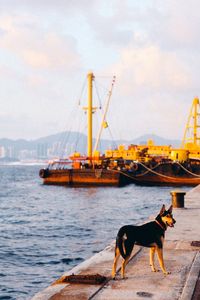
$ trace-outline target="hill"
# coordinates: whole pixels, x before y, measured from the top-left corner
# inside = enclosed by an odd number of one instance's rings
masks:
[[[78,151],[83,154],[86,154],[87,144],[87,138],[85,134],[74,132],[61,132],[56,134],[55,134],[39,138],[40,139],[31,140],[17,139],[19,140],[5,139],[7,138],[0,139],[0,158],[9,160],[10,159],[18,159],[22,160],[27,159],[48,159],[60,156],[67,156],[75,151]],[[99,148],[102,153],[107,149],[114,149],[118,147],[118,145],[123,144],[127,146],[131,144],[145,144],[149,139],[153,139],[153,140],[156,145],[171,145],[174,147],[180,147],[180,141],[176,140],[172,140],[163,138],[159,136],[151,134],[146,134],[131,140],[117,140],[113,141],[104,139],[100,142]],[[92,142],[95,143],[95,140]]]
[[[33,140],[27,140],[21,139],[15,140],[4,138],[0,139],[0,146],[7,147],[14,147],[18,150],[25,150],[23,149],[31,150],[35,150],[39,144],[46,144],[50,147],[57,143],[64,144],[69,144],[77,146],[77,148],[80,148],[80,151],[84,151],[87,142],[87,138],[85,134],[74,132],[61,132],[59,133],[43,137]],[[104,150],[110,147],[115,147],[120,144],[130,145],[131,144],[145,144],[149,139],[153,139],[156,145],[171,145],[174,147],[180,147],[180,140],[174,140],[166,139],[162,137],[152,134],[146,134],[130,140],[117,140],[113,141],[104,139],[101,140],[101,148]]]
[[[146,134],[132,140],[131,143],[139,144],[143,144],[147,142],[150,139],[152,139],[156,145],[172,145],[174,147],[180,147],[181,141],[179,140],[170,139],[166,139],[162,137],[158,136],[154,134]]]

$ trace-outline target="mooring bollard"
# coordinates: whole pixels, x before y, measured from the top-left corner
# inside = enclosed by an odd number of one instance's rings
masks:
[[[172,196],[172,202],[173,208],[184,208],[184,197],[186,193],[187,192],[179,191],[171,191],[170,193]]]

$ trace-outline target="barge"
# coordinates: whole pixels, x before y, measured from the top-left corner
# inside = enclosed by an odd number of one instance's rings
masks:
[[[160,185],[181,186],[185,185],[194,186],[200,184],[200,124],[199,120],[200,114],[200,104],[198,98],[194,98],[181,147],[177,149],[169,145],[155,145],[153,140],[149,140],[145,145],[130,145],[127,150],[124,145],[119,145],[117,149],[111,150],[106,150],[102,156],[97,149],[103,127],[107,127],[106,114],[108,107],[107,103],[97,140],[93,149],[92,139],[93,135],[92,129],[93,121],[93,113],[97,107],[93,107],[93,84],[94,76],[92,72],[87,75],[88,89],[88,105],[84,108],[87,112],[87,155],[83,156],[80,153],[76,152],[67,159],[61,159],[50,162],[47,168],[40,170],[39,175],[43,180],[43,184],[48,184],[72,186],[123,186],[132,183],[143,185]],[[109,101],[112,93],[113,82],[112,87],[109,93]]]

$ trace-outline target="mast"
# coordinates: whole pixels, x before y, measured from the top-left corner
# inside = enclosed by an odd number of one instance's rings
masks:
[[[91,72],[87,74],[88,86],[88,102],[87,113],[88,127],[88,131],[87,150],[87,154],[90,159],[91,159],[92,155],[92,110],[93,112],[92,101],[93,100],[92,97],[93,87],[92,82],[94,78],[94,76],[92,72]]]

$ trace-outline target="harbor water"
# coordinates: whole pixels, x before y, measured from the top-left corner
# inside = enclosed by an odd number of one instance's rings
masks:
[[[173,187],[141,187],[133,184],[122,188],[71,188],[56,186],[47,186],[43,185],[38,175],[41,166],[33,165],[2,165],[0,169],[0,299],[30,299],[33,295],[47,286],[62,275],[66,271],[103,249],[114,239],[120,226],[127,224],[138,224],[157,213],[164,202],[168,206],[171,202],[170,192]]]

